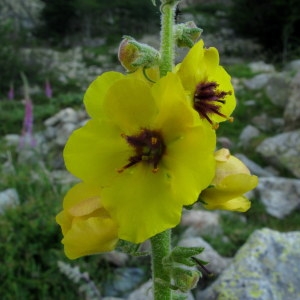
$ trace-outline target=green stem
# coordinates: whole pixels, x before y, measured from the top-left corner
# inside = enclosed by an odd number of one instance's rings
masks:
[[[161,55],[160,70],[160,75],[165,76],[168,72],[172,70],[174,61],[174,35],[173,31],[174,27],[174,22],[175,24],[174,17],[176,4],[163,4],[161,7],[161,47],[160,51]]]
[[[152,254],[152,270],[153,290],[154,300],[172,300],[170,287],[171,279],[169,273],[165,271],[165,270],[162,264],[162,259],[170,253],[171,230],[167,230],[167,231],[160,233],[155,236],[151,238]]]
[[[171,247],[171,230],[167,230],[151,238],[152,254],[152,270],[153,290],[154,300],[170,300],[172,299],[170,286],[171,282],[170,274],[164,269],[162,262],[163,258],[170,254]],[[177,1],[171,1],[166,5],[166,1],[162,1],[161,12],[161,47],[160,51],[161,55],[160,67],[160,77],[165,76],[168,72],[172,70],[174,62],[174,39],[173,34],[175,6],[176,8]]]

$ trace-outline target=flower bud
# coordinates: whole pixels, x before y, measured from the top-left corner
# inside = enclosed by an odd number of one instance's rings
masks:
[[[149,68],[159,64],[160,55],[158,51],[152,47],[146,44],[137,42],[136,40],[126,35],[120,44],[118,54],[118,58],[123,67],[129,72],[133,72],[140,68]]]
[[[111,218],[109,214],[102,205],[100,197],[100,188],[93,184],[79,183],[70,189],[64,199],[64,209],[56,217],[57,223],[61,226],[62,232],[64,237],[62,241],[64,245],[64,249],[66,256],[70,259],[75,259],[82,256],[100,253],[104,252],[108,252],[114,249],[118,240],[117,229],[117,224]]]
[[[209,209],[221,209],[244,212],[250,208],[251,203],[243,194],[255,188],[258,183],[258,178],[250,173],[249,169],[238,159],[230,154],[228,149],[223,148],[215,152],[216,168],[215,176],[210,186],[201,193],[200,198],[204,203],[205,207]]]
[[[190,270],[182,268],[175,268],[177,269],[173,269],[172,279],[173,279],[175,287],[179,289],[179,290],[183,292],[187,292],[192,289],[196,287],[198,281],[202,274],[199,271],[195,270]]]
[[[194,44],[200,37],[203,30],[202,29],[197,27],[195,23],[193,21],[189,21],[189,22],[178,24],[175,26],[175,30],[174,34],[176,43],[178,47],[187,47],[191,48]]]

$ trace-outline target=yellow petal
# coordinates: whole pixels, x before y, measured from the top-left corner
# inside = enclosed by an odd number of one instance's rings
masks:
[[[221,106],[220,112],[224,115],[228,117],[231,115],[236,106],[236,100],[234,92],[234,89],[231,82],[231,78],[227,72],[226,72],[222,66],[218,66],[212,73],[208,68],[207,72],[208,76],[207,78],[208,82],[215,82],[219,85],[216,91],[220,91],[229,92],[232,94],[228,94],[224,97],[225,103],[225,104]],[[217,122],[222,122],[227,120],[223,117],[219,116],[216,114],[214,114],[211,119]]]
[[[238,174],[233,174],[235,175],[230,175],[226,177],[217,185],[215,187],[206,189],[202,194],[203,198],[205,202],[210,201],[227,201],[231,199],[235,198],[251,190],[256,187],[258,183],[258,179],[256,175]]]
[[[187,128],[193,125],[193,123],[197,118],[194,111],[191,107],[186,100],[186,96],[178,76],[172,73],[168,73],[165,77],[163,77],[160,81],[153,85],[152,92],[153,96],[156,101],[159,112],[156,118],[153,126],[158,129],[163,133],[165,143],[169,143],[169,141],[174,140],[179,138]]]
[[[178,74],[180,77],[184,88],[192,93],[194,93],[196,89],[196,85],[199,83],[199,79],[204,77],[203,71],[205,70],[205,64],[203,59],[204,57],[204,43],[202,39],[191,48],[179,67]]]
[[[92,211],[100,208],[101,207],[100,202],[100,196],[101,190],[100,185],[98,185],[86,183],[80,182],[82,183],[79,183],[74,186],[69,190],[64,198],[63,206],[66,211],[68,211],[73,208],[78,206],[79,208],[82,203],[86,203],[86,205],[91,208],[89,209],[84,208],[87,211],[80,213],[78,211],[77,215],[82,215],[91,213]]]
[[[125,77],[122,73],[110,71],[102,74],[102,75],[97,77],[90,85],[87,90],[84,97],[84,103],[87,111],[91,118],[100,118],[105,117],[103,114],[103,109],[102,107],[104,98],[109,87],[116,81],[120,79]]]
[[[73,132],[66,145],[64,151],[64,158],[67,169],[74,175],[84,181],[99,184],[102,186],[111,182],[112,178],[118,175],[118,170],[128,163],[128,159],[132,154],[132,150],[121,135],[122,133],[118,127],[108,122],[100,122],[96,120],[90,120],[85,126]]]
[[[191,205],[196,201],[201,191],[209,185],[215,173],[215,161],[213,153],[215,145],[215,132],[209,127],[204,126],[202,127],[198,127],[187,130],[182,138],[169,145],[167,153],[163,159],[163,165],[170,170],[170,174],[174,188],[176,187],[177,193],[181,194],[182,202],[185,205]]]
[[[207,203],[208,204],[204,206],[208,209],[214,210],[216,209],[227,210],[232,211],[245,212],[251,207],[251,203],[246,197],[240,196],[241,197],[234,198],[224,202],[225,201],[219,201],[221,202],[216,201],[212,201]]]
[[[208,75],[210,72],[212,73],[216,70],[219,65],[219,54],[217,49],[213,47],[211,47],[209,48],[204,50],[204,58],[203,58],[205,62],[206,68]]]
[[[107,93],[104,102],[105,113],[107,114],[111,121],[118,125],[126,135],[137,134],[138,129],[149,127],[157,113],[157,108],[154,100],[151,94],[150,86],[146,82],[129,78],[120,80],[113,84]]]
[[[72,223],[72,219],[71,215],[70,215],[64,211],[61,211],[56,217],[56,221],[61,227],[63,235],[64,235],[70,230]]]
[[[105,218],[90,218],[86,220],[81,220],[79,219],[74,221],[71,229],[67,233],[62,241],[64,245],[66,256],[70,259],[75,259],[82,256],[110,251],[114,249],[118,239],[117,236],[117,227],[115,223],[111,219]]]
[[[105,188],[102,192],[102,199],[104,207],[108,210],[113,219],[119,224],[119,238],[135,243],[140,243],[153,236],[167,229],[172,228],[178,224],[180,220],[182,207],[182,199],[178,197],[175,186],[171,184],[167,171],[160,170],[156,173],[151,172],[151,166],[141,163],[124,171],[120,177],[116,178],[110,187]]]

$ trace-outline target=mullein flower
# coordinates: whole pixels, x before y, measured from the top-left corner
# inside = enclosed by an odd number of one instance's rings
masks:
[[[231,121],[233,120],[230,116],[236,105],[233,87],[231,83],[231,79],[227,72],[219,64],[219,55],[217,49],[212,47],[205,49],[203,41],[201,40],[193,46],[180,64],[176,66],[175,71],[180,78],[183,86],[186,91],[189,101],[194,109],[198,112],[200,118],[205,120],[212,125],[213,128],[218,128],[218,123],[227,120]]]
[[[100,194],[101,194],[101,189],[96,185],[84,183],[79,183],[70,189],[64,198],[63,209],[56,217],[57,223],[61,226],[62,232],[64,237],[62,241],[66,256],[71,259],[75,259],[82,256],[100,253],[104,252],[108,252],[114,249],[118,240],[117,225],[111,218],[108,212],[103,207]]]
[[[198,198],[201,191],[207,187],[213,178],[215,170],[215,162],[213,154],[216,142],[215,131],[208,125],[200,120],[196,113],[186,101],[185,94],[178,77],[173,72],[160,79],[157,83],[150,85],[146,82],[114,72],[108,72],[97,78],[88,89],[85,96],[86,109],[92,118],[85,126],[73,132],[64,149],[64,158],[67,169],[81,180],[101,186],[101,202],[112,218],[118,225],[118,238],[135,243],[139,243],[167,229],[174,227],[179,223],[183,206],[193,204]]]
[[[238,159],[230,154],[228,149],[223,148],[215,152],[216,168],[215,176],[210,187],[201,192],[200,198],[203,202],[205,207],[208,209],[220,209],[244,212],[250,208],[251,202],[243,195],[257,186],[258,182],[257,176],[252,175],[247,167]]]

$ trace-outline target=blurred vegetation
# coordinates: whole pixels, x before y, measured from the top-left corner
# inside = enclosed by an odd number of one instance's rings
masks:
[[[299,31],[300,25],[300,2],[297,0],[267,0],[263,1],[259,0],[233,0],[229,13],[230,26],[234,29],[237,34],[244,37],[249,37],[260,43],[263,47],[270,61],[275,61],[286,62],[287,60],[300,55],[300,51],[299,47],[300,43]]]
[[[119,41],[122,35],[139,35],[159,29],[159,16],[157,8],[153,6],[150,1],[130,0],[112,0],[108,1],[96,0],[68,0],[64,1],[56,0],[49,1],[45,0],[40,0],[45,4],[40,15],[40,25],[35,31],[36,36],[40,38],[45,39],[53,45],[57,45],[63,41],[65,46],[70,46],[70,39],[74,38],[82,43],[82,38],[86,39],[98,37],[108,39],[108,42]]]

